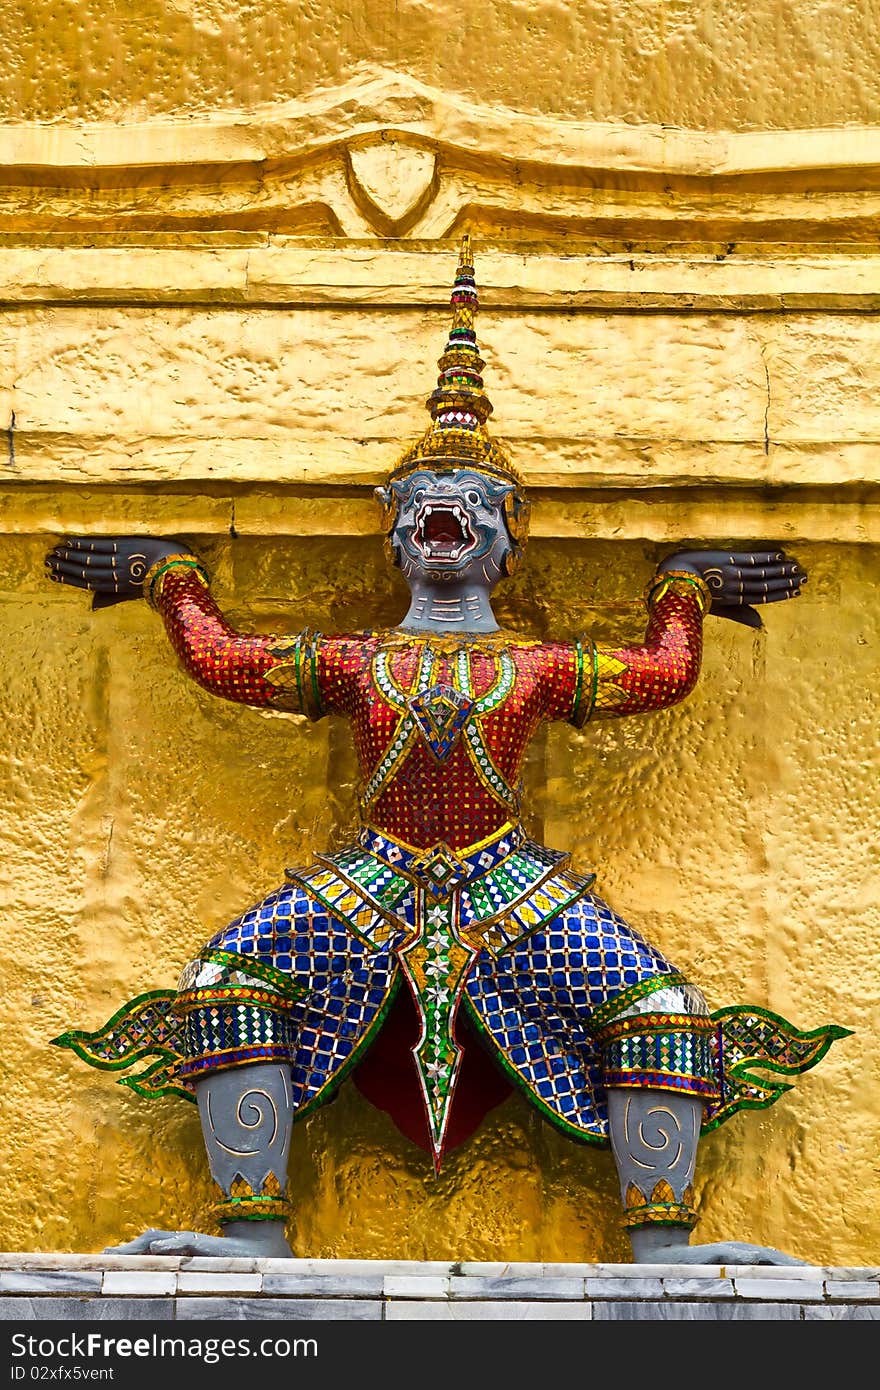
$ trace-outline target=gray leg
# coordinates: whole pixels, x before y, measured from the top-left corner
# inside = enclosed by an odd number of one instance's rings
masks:
[[[110,1249],[117,1253],[135,1253],[283,1257],[292,1255],[285,1234],[287,1170],[292,1122],[292,1102],[288,1067],[275,1063],[259,1063],[215,1073],[196,1083],[196,1092],[210,1169],[222,1196],[216,1212],[224,1234],[219,1237],[193,1232],[148,1231],[133,1241]]]
[[[690,1231],[696,1221],[693,1180],[702,1115],[702,1102],[696,1097],[643,1088],[608,1090],[610,1138],[621,1186],[626,1226],[636,1263],[802,1265],[802,1261],[772,1249],[739,1242],[727,1242],[690,1246]]]

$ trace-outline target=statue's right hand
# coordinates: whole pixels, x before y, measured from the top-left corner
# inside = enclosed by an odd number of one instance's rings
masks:
[[[188,553],[188,548],[177,542],[143,536],[71,537],[55,546],[44,559],[50,580],[92,591],[94,609],[142,596],[144,578],[152,566],[166,555]]]

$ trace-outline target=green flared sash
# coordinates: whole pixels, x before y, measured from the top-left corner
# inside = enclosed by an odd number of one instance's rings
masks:
[[[706,1132],[717,1128],[739,1110],[768,1108],[792,1086],[762,1074],[768,1072],[777,1077],[796,1076],[814,1067],[825,1055],[833,1042],[851,1034],[852,1030],[834,1024],[808,1031],[799,1030],[782,1016],[756,1006],[734,1005],[717,1010],[711,1017],[717,1028],[717,1066],[721,1081],[721,1099],[707,1105],[702,1129]],[[52,1045],[72,1050],[85,1063],[105,1071],[128,1071],[142,1061],[149,1063],[141,1070],[119,1078],[119,1083],[146,1099],[174,1096],[194,1102],[195,1096],[178,1082],[178,1069],[183,1060],[182,1021],[172,1009],[178,997],[175,990],[155,990],[140,995],[124,1004],[102,1027],[93,1032],[72,1029],[51,1040]],[[313,1111],[333,1092],[363,1054],[383,1023],[398,981],[396,975],[381,1008],[345,1066],[299,1111],[298,1118]],[[505,1067],[552,1122],[573,1137],[599,1143],[607,1142],[604,1123],[596,1126],[597,1133],[573,1125],[550,1111],[528,1087],[514,1067]],[[474,1008],[469,1008],[472,1018],[486,1031]]]
[[[148,1100],[172,1095],[194,1102],[195,1097],[177,1081],[177,1070],[182,1060],[181,1021],[171,1010],[178,996],[176,990],[158,990],[142,994],[124,1004],[103,1026],[94,1032],[71,1030],[51,1040],[52,1045],[72,1050],[81,1060],[98,1069],[112,1071],[126,1070],[147,1059],[152,1059],[150,1065],[135,1074],[119,1078],[118,1082]]]
[[[852,1031],[837,1025],[830,1025],[809,1031],[799,1030],[782,1016],[755,1006],[733,1005],[721,1009],[710,1015],[717,1026],[718,1050],[717,1063],[722,1082],[721,1099],[707,1107],[702,1128],[704,1132],[715,1129],[740,1110],[767,1108],[792,1087],[786,1083],[761,1076],[758,1072],[769,1072],[784,1076],[798,1075],[812,1068],[823,1058],[834,1041],[850,1035]]]

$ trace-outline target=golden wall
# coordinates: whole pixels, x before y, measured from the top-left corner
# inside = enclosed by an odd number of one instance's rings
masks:
[[[554,728],[535,745],[528,768],[531,827],[598,874],[598,889],[703,986],[712,1007],[748,999],[810,1028],[833,1020],[855,1030],[771,1110],[737,1116],[700,1149],[701,1239],[734,1238],[778,1245],[816,1263],[875,1263],[880,1209],[876,864],[880,431],[880,99],[870,5],[764,0],[757,4],[629,3],[252,5],[237,0],[152,0],[144,4],[4,1],[0,29],[11,69],[0,93],[0,613],[4,652],[2,914],[5,1185],[0,1247],[91,1251],[152,1225],[210,1228],[212,1196],[193,1107],[141,1100],[47,1043],[67,1026],[96,1027],[129,995],[171,984],[194,947],[315,849],[343,838],[355,815],[354,765],[346,728],[227,706],[185,681],[154,615],[138,603],[91,614],[84,595],[46,584],[41,556],[64,533],[150,532],[184,538],[208,561],[220,601],[238,623],[268,630],[394,623],[405,601],[399,579],[386,570],[370,493],[406,440],[421,431],[443,336],[458,233],[472,231],[483,307],[479,324],[496,424],[530,483],[536,508],[526,566],[501,597],[502,619],[543,635],[639,636],[641,590],[660,556],[685,544],[783,543],[811,572],[804,598],[769,610],[762,633],[710,619],[703,679],[689,703],[659,715],[574,731]],[[292,1244],[297,1255],[570,1260],[627,1258],[610,1155],[568,1142],[512,1095],[434,1179],[428,1161],[346,1082],[335,1102],[294,1130]]]

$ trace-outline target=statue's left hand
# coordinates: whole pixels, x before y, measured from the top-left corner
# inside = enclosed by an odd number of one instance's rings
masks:
[[[151,1228],[133,1240],[119,1245],[105,1247],[104,1253],[128,1255],[152,1254],[193,1257],[250,1258],[254,1257],[289,1258],[292,1252],[286,1238],[283,1223],[276,1221],[237,1223],[237,1230],[246,1224],[251,1228],[241,1235],[215,1236],[193,1231],[175,1231]]]
[[[754,606],[799,597],[808,576],[797,562],[780,549],[758,551],[694,551],[680,552],[666,558],[658,568],[661,573],[667,570],[682,570],[701,575],[712,593],[711,613],[728,618],[760,629],[761,619]]]

